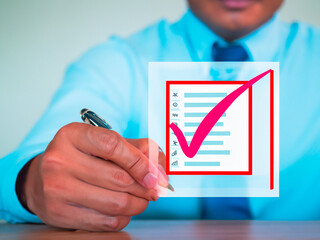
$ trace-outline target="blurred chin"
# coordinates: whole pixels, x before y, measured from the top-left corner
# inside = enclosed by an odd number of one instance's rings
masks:
[[[256,25],[259,20],[259,11],[252,11],[249,9],[241,11],[220,11],[220,13],[211,18],[210,21],[213,25],[218,25],[222,28],[226,29],[227,30],[241,30],[246,28],[250,28],[254,25]]]
[[[282,0],[188,0],[191,10],[208,26],[215,32],[220,35],[231,40],[245,35],[255,30],[265,22],[270,19],[276,10],[280,7]]]

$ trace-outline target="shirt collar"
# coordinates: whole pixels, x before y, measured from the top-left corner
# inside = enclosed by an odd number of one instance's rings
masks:
[[[253,32],[246,36],[235,41],[234,42],[242,45],[247,50],[250,57],[250,61],[275,61],[277,56],[281,34],[281,27],[282,23],[279,18],[279,14],[277,12],[270,20]],[[227,44],[226,41],[216,34],[199,19],[193,14],[191,10],[188,10],[181,20],[186,33],[186,39],[189,45],[190,45],[191,57],[193,61],[212,61],[211,57],[212,45],[217,41],[222,44]]]

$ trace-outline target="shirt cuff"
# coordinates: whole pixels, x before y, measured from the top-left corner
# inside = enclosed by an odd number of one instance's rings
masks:
[[[39,154],[43,152],[46,148],[47,144],[40,144],[38,145],[28,146],[24,147],[20,147],[15,151],[0,160],[0,202],[0,215],[3,215],[4,220],[11,223],[26,223],[24,222],[40,223],[42,222],[37,216],[31,213],[22,206],[17,196],[15,188],[17,177],[20,171],[27,162]]]

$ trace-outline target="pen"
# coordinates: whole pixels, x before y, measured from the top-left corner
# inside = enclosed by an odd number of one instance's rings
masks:
[[[105,128],[110,130],[112,129],[111,125],[107,123],[107,122],[92,111],[86,108],[84,108],[80,111],[80,115],[83,121],[86,123],[91,124],[89,125]],[[174,189],[170,183],[169,183],[167,187],[165,187],[173,192],[174,192]]]

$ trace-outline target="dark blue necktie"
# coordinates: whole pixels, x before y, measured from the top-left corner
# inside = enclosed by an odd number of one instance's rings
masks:
[[[214,197],[210,198],[202,198],[202,217],[205,219],[252,219],[249,207],[249,203],[248,198],[242,197]],[[224,47],[220,47],[216,42],[212,49],[212,57],[213,61],[248,61],[249,57],[247,53],[243,47],[239,45],[232,45]]]
[[[215,61],[248,61],[249,59],[248,53],[246,51],[241,45],[233,45],[222,47],[217,43],[214,43],[212,49],[212,60]]]

